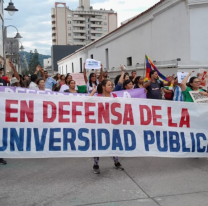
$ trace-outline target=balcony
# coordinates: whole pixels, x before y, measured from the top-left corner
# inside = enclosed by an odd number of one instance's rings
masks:
[[[85,18],[81,17],[73,17],[73,20],[76,21],[85,21]]]
[[[80,22],[80,24],[76,23],[74,23],[73,26],[78,27],[85,27],[86,25],[85,24],[81,24]]]
[[[56,30],[56,28],[53,24],[52,30]]]
[[[52,24],[55,24],[56,22],[57,21],[52,20]]]
[[[104,31],[93,30],[89,31],[93,34],[102,34],[103,32]]]
[[[73,39],[84,39],[85,41],[86,37],[84,36],[78,35],[80,36],[73,36]]]
[[[83,42],[74,42],[74,45],[83,45],[83,46],[87,43]]]
[[[56,42],[56,39],[51,40],[54,42]]]
[[[53,31],[52,36],[56,36],[56,32],[54,32]]]
[[[91,23],[90,26],[92,28],[102,28],[103,26],[104,25],[96,24]]]
[[[56,41],[56,36],[52,35],[52,39],[54,40],[55,39]]]
[[[50,16],[53,18],[55,18],[55,14],[54,14]]]
[[[91,40],[95,40],[99,38],[100,37],[95,36],[91,36]]]
[[[74,31],[73,29],[73,33],[85,33],[87,31],[83,30],[79,30],[75,29]]]
[[[94,22],[98,21],[96,22],[102,22],[103,20],[104,19],[96,18],[90,18],[91,23],[92,21]]]

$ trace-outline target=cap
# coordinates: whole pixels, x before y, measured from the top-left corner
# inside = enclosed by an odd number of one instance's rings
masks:
[[[10,79],[10,85],[11,85],[15,83],[19,82],[16,77],[14,77]]]

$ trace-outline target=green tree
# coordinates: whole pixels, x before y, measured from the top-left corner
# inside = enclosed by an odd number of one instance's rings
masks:
[[[39,54],[37,50],[37,49],[34,50],[34,54],[32,50],[30,52],[29,67],[29,71],[31,75],[34,74],[35,71],[37,66],[40,65],[39,58]]]

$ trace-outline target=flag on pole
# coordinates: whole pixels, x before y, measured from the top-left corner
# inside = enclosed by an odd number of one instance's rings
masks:
[[[145,55],[146,61],[146,75],[144,79],[144,82],[150,80],[150,79],[149,75],[152,70],[153,70],[157,71],[159,78],[164,81],[168,81],[167,77],[160,72],[153,63],[147,55]]]

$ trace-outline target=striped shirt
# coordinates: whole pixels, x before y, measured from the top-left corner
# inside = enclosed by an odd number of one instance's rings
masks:
[[[183,94],[181,88],[178,86],[177,85],[174,89],[174,92],[173,101],[184,101]]]

